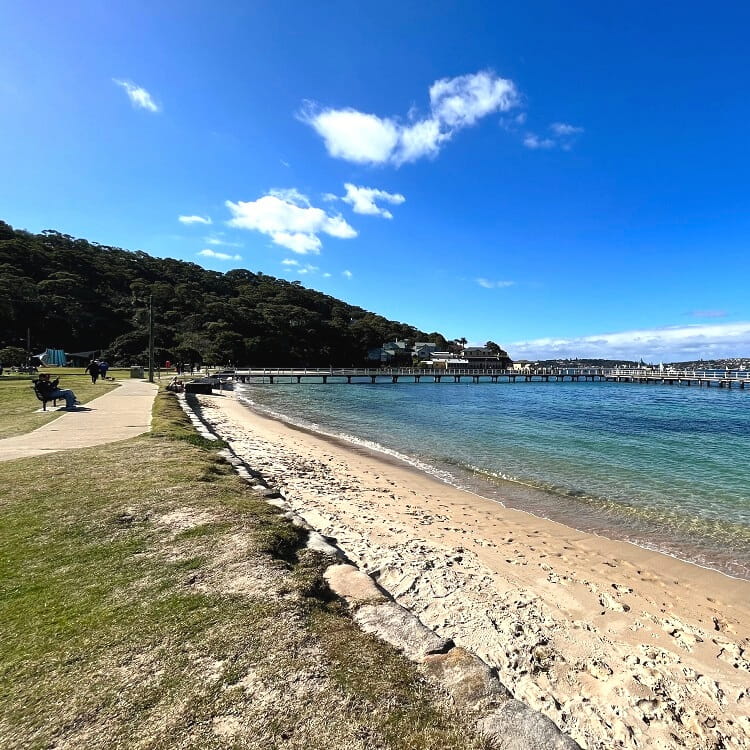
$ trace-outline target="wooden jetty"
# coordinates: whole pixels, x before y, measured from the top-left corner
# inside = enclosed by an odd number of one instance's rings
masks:
[[[513,383],[583,381],[593,382],[602,381],[622,383],[657,384],[705,387],[738,388],[750,388],[750,371],[730,370],[683,370],[640,368],[633,369],[619,368],[546,368],[521,370],[505,369],[471,369],[377,368],[239,368],[221,371],[217,376],[245,383],[291,384],[314,383],[330,384],[381,383],[421,383],[502,382]]]

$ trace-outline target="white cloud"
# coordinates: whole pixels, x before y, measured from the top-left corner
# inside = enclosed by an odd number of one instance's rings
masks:
[[[350,279],[353,277],[353,273],[349,270],[344,270],[341,275],[348,279]]]
[[[329,154],[334,157],[357,163],[383,163],[389,160],[399,141],[399,127],[396,122],[388,118],[382,119],[376,115],[363,113],[350,109],[336,110],[330,109],[314,114],[308,106],[308,112],[302,114],[302,119],[312,125],[325,142]]]
[[[443,143],[450,139],[452,132],[443,132],[439,121],[435,119],[427,119],[404,128],[401,133],[399,148],[395,155],[395,163],[399,164],[412,162],[422,157],[433,157],[437,155]]]
[[[434,116],[448,127],[458,129],[472,125],[479,119],[495,111],[507,111],[519,104],[519,96],[512,81],[498,77],[490,71],[482,71],[478,73],[451,78],[441,79],[433,84],[430,89],[431,108]]]
[[[283,201],[307,207],[311,205],[309,198],[305,195],[295,188],[275,188],[268,191],[268,195],[278,198]]]
[[[182,215],[178,217],[179,221],[184,224],[198,224],[209,225],[213,223],[210,217],[204,217],[196,215]]]
[[[326,272],[321,275],[325,278],[329,278],[331,277],[331,273]]]
[[[143,109],[155,113],[160,111],[160,107],[154,100],[149,92],[145,89],[127,80],[113,79],[113,82],[124,89],[134,107]]]
[[[276,232],[271,235],[273,242],[294,252],[300,254],[319,254],[322,246],[321,240],[315,235],[302,233]]]
[[[540,136],[532,132],[527,132],[522,142],[527,148],[534,149],[550,149],[559,147],[564,150],[571,150],[574,140],[574,136],[584,132],[584,128],[561,122],[550,123],[549,129],[553,132],[553,137],[548,137]]]
[[[339,215],[331,215],[322,209],[312,206],[307,196],[292,188],[284,190],[275,189],[255,201],[239,202],[225,201],[233,216],[227,223],[232,227],[257,231],[267,235],[276,244],[284,247],[298,254],[319,253],[322,243],[318,235],[323,234],[343,239],[357,237],[357,232]]]
[[[320,267],[310,264],[302,264],[295,260],[290,259],[282,261],[282,265],[286,266],[285,273],[292,276],[299,276],[318,273]],[[325,276],[331,274],[322,274]]]
[[[391,212],[377,205],[375,201],[383,201],[395,205],[399,205],[405,202],[405,197],[400,194],[392,194],[379,189],[356,186],[350,183],[345,183],[346,195],[341,199],[345,202],[351,205],[355,213],[380,216],[390,219],[393,217]]]
[[[555,122],[550,125],[550,129],[558,136],[568,136],[583,133],[585,128],[561,122]]]
[[[531,149],[549,149],[555,147],[556,143],[552,138],[541,138],[533,133],[527,133],[523,141],[524,146]]]
[[[232,242],[224,240],[220,238],[214,237],[204,237],[204,242],[210,245],[214,246],[218,246],[233,247],[238,248],[243,246],[242,243]]]
[[[750,350],[750,322],[733,323],[699,324],[637,330],[569,338],[543,338],[527,341],[513,342],[508,348],[514,358],[542,359],[568,357],[604,358],[638,360],[642,357],[645,361],[663,362],[740,356]]]
[[[226,261],[233,260],[242,260],[242,257],[238,254],[233,255],[225,253],[219,252],[209,249],[204,249],[200,251],[199,250],[198,255],[209,258]]]
[[[512,281],[492,281],[485,278],[477,278],[476,283],[480,286],[487,289],[506,288],[515,285],[516,282]]]
[[[325,108],[321,110],[313,103],[306,103],[299,117],[310,125],[322,137],[330,156],[361,164],[401,164],[437,154],[442,146],[459,131],[476,123],[479,119],[495,112],[505,112],[520,105],[520,98],[513,81],[499,77],[492,71],[486,70],[472,74],[438,80],[429,88],[430,114],[420,119],[410,112],[406,123],[395,117],[383,117],[349,108],[339,109]]]

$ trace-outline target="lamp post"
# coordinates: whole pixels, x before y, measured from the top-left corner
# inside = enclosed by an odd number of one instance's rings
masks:
[[[149,331],[148,354],[148,370],[149,372],[148,379],[150,383],[154,383],[154,351],[153,328],[153,312],[152,295],[149,295]]]

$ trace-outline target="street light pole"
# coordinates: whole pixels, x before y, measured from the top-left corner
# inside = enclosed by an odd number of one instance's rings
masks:
[[[154,353],[153,330],[153,312],[152,295],[149,295],[149,332],[148,355],[148,367],[149,373],[148,378],[149,382],[154,383]]]

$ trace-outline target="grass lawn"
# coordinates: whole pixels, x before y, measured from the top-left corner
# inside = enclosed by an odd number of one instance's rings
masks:
[[[26,433],[59,416],[60,412],[55,411],[49,402],[47,413],[37,411],[42,405],[32,391],[32,376],[14,377],[2,376],[0,380],[0,439],[11,436]],[[92,384],[90,378],[65,372],[60,376],[60,387],[72,389],[81,403],[85,403],[117,387],[116,383],[111,381],[98,381],[96,385]],[[64,401],[58,401],[58,406],[65,406]],[[53,373],[53,379],[59,376]]]
[[[0,489],[0,748],[257,748],[455,750],[486,747],[465,717],[452,711],[444,696],[425,682],[410,662],[354,626],[341,604],[331,598],[321,578],[325,558],[302,548],[304,534],[254,494],[217,453],[215,445],[197,436],[172,395],[161,392],[155,400],[153,434],[124,442],[67,453],[64,464],[57,455],[2,463]]]

